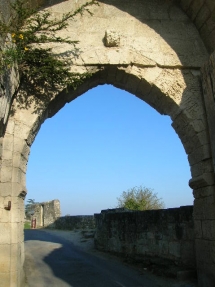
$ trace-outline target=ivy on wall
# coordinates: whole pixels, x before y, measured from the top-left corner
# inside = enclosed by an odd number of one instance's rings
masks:
[[[78,55],[79,51],[77,45],[79,41],[57,36],[58,32],[68,27],[69,23],[77,14],[82,14],[86,11],[92,15],[89,9],[90,5],[99,4],[94,0],[87,2],[76,10],[63,14],[61,18],[53,18],[50,12],[30,9],[27,0],[17,0],[15,3],[10,5],[11,9],[11,13],[9,21],[0,20],[0,34],[3,39],[3,44],[0,48],[0,75],[14,68],[18,69],[20,79],[19,88],[24,91],[20,99],[20,103],[28,102],[27,95],[33,95],[39,98],[51,96],[54,90],[70,87],[74,89],[85,79],[91,75],[87,72],[83,73],[73,73],[70,68],[72,64],[71,59],[54,54],[52,48],[46,46],[49,44],[58,43],[65,44],[69,44],[70,48],[70,54]]]

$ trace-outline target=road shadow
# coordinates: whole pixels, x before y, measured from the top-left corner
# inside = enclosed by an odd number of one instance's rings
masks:
[[[35,245],[38,244],[39,252],[44,248],[46,252],[41,254],[41,262],[38,263],[39,267],[36,267],[42,269],[40,273],[35,280],[38,280],[38,276],[44,282],[49,282],[48,285],[44,285],[43,282],[36,286],[59,286],[53,283],[55,279],[62,282],[60,286],[63,287],[69,286],[76,287],[117,287],[121,286],[136,287],[157,287],[159,286],[172,287],[165,282],[162,286],[162,279],[158,279],[152,278],[145,273],[141,273],[137,270],[123,264],[119,259],[115,259],[110,256],[100,256],[101,252],[97,254],[88,253],[82,250],[69,241],[49,233],[43,230],[25,230],[25,242]],[[32,256],[38,252],[37,248],[32,248]],[[32,282],[35,278],[28,274],[28,281]],[[48,277],[48,269],[46,270],[45,264],[51,271],[50,276],[53,278]],[[34,287],[35,285],[29,284],[29,287]],[[50,250],[50,245],[54,249]]]
[[[197,287],[193,282],[188,285],[169,279],[160,277],[150,274],[146,271],[135,268],[129,265],[124,264],[120,258],[113,257],[112,255],[105,255],[101,252],[94,251],[89,253],[82,250],[70,241],[60,237],[41,229],[42,230],[25,230],[25,241],[26,245],[31,246],[30,249],[33,260],[37,260],[36,268],[41,269],[28,275],[29,287],[46,286],[66,287],[70,286],[75,287],[117,287],[121,286],[132,287],[183,287],[187,286],[192,287]],[[41,253],[40,257],[38,262],[38,253]],[[39,279],[42,283],[38,284]],[[38,282],[34,285],[33,281]],[[38,244],[38,248],[34,247]],[[29,265],[27,261],[25,265]]]

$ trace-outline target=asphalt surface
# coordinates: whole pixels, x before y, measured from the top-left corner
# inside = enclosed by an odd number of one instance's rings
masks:
[[[49,286],[54,287],[66,287],[70,286],[75,287],[158,287],[163,286],[136,270],[129,267],[118,261],[105,258],[84,251],[67,240],[52,234],[50,234],[42,230],[25,230],[25,250],[26,258],[25,262],[26,282],[26,286],[31,287],[45,287]]]
[[[183,281],[176,279],[157,276],[153,274],[146,269],[132,264],[124,263],[122,259],[113,255],[101,252],[94,249],[94,243],[93,239],[94,231],[92,230],[65,231],[59,230],[50,230],[45,229],[41,230],[25,230],[25,262],[24,266],[26,277],[26,283],[25,287],[45,287],[49,286],[58,287],[66,287],[70,286],[75,287],[140,287],[197,287],[197,282],[194,280],[187,280]]]

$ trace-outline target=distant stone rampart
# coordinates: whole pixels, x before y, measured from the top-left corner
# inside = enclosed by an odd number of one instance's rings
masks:
[[[69,216],[59,217],[54,223],[51,227],[58,229],[65,230],[85,229],[94,229],[95,227],[95,220],[93,215],[82,215],[78,216]]]

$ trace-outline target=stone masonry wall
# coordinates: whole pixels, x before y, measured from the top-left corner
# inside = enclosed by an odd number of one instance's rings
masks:
[[[94,216],[90,215],[85,215],[80,216],[70,216],[60,217],[55,221],[54,225],[53,225],[49,227],[53,227],[57,229],[67,230],[82,229],[94,229],[95,227],[95,221]]]
[[[194,214],[196,257],[198,280],[199,286],[215,286],[215,185],[211,183],[211,187],[208,183],[205,188],[195,188],[193,192],[195,198],[194,205]],[[210,137],[210,144],[213,161],[213,165],[211,168],[213,179],[215,178],[214,174],[215,170],[215,52],[211,54],[209,59],[203,66],[201,70],[203,95],[207,118],[208,126],[208,133]],[[205,170],[205,177],[209,174],[207,170]],[[204,162],[202,162],[202,166],[204,166]]]
[[[184,207],[161,210],[116,212],[111,210],[102,211],[100,214],[95,214],[96,227],[95,238],[95,245],[97,249],[114,253],[134,259],[137,258],[148,264],[161,263],[169,262],[170,265],[176,265],[188,269],[195,270],[196,266],[195,261],[195,257],[193,213],[193,206],[184,206]]]
[[[60,207],[60,203],[59,200],[51,200],[53,201],[44,202],[37,204],[35,204],[32,208],[33,212],[34,210],[33,218],[37,219],[36,220],[36,225],[37,227],[48,226],[52,226],[55,222],[61,215]]]
[[[196,258],[198,275],[198,284],[202,287],[215,287],[215,201],[214,171],[211,162],[211,147],[214,141],[208,138],[214,134],[208,130],[199,78],[199,71],[208,58],[205,45],[210,53],[215,49],[215,27],[214,22],[215,0],[178,0],[174,1],[146,0],[135,1],[125,0],[99,0],[100,5],[92,8],[94,13],[93,17],[86,15],[71,23],[64,35],[80,41],[81,58],[74,59],[73,72],[84,71],[104,70],[98,77],[93,77],[78,90],[77,94],[68,93],[63,100],[62,95],[58,97],[60,105],[53,101],[44,115],[51,118],[63,105],[89,89],[99,84],[108,83],[131,92],[149,104],[159,112],[171,116],[174,128],[178,134],[186,150],[191,167],[192,179],[189,184],[194,190],[194,215]],[[31,109],[25,110],[17,109],[15,115],[11,115],[7,124],[10,105],[18,80],[14,71],[6,76],[4,80],[0,79],[0,130],[1,134],[0,149],[1,155],[0,192],[1,196],[0,201],[0,287],[11,286],[24,286],[23,264],[24,260],[24,243],[23,230],[24,208],[23,195],[26,191],[26,166],[31,145],[44,118],[37,115]],[[186,251],[190,260],[193,249],[185,246],[192,246],[192,240],[177,239],[175,225],[171,223],[176,239],[163,235],[168,244],[162,244],[163,240],[153,235],[152,239],[145,229],[145,238],[140,238],[137,246],[141,246],[139,242],[151,242],[156,252],[156,247],[160,244],[163,248],[161,255],[172,256],[172,261],[180,262],[181,258],[176,256],[181,254],[182,250]],[[41,4],[45,2],[54,15],[59,16],[80,6],[85,0],[72,1],[56,0],[31,0],[31,3]],[[120,32],[121,42],[119,47],[104,47],[103,38],[107,29]],[[205,74],[206,86],[209,90],[214,87],[214,65],[211,61]],[[6,17],[8,12],[7,0],[0,0],[0,13]],[[128,251],[135,250],[135,245],[128,241],[129,236],[122,243]],[[171,4],[176,3],[181,5],[186,15],[176,6]],[[151,256],[150,251],[154,255],[153,248],[143,251]],[[11,209],[7,208],[10,201]],[[158,234],[162,234],[158,229]],[[194,23],[198,31],[194,27]]]

